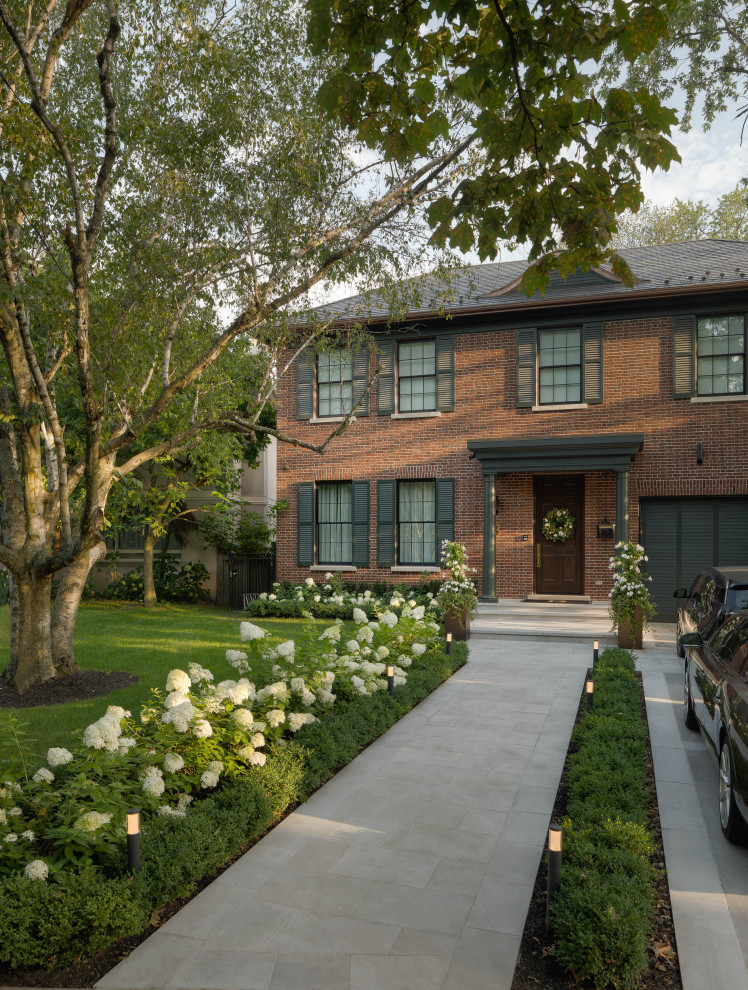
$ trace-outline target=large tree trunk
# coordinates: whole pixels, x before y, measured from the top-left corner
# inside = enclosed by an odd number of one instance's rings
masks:
[[[143,565],[144,581],[144,607],[154,607],[157,603],[157,598],[154,575],[154,550],[156,539],[152,532],[147,531],[144,541],[144,561]]]
[[[11,654],[10,662],[3,675],[3,680],[10,683],[21,695],[31,687],[55,676],[51,647],[51,619],[50,608],[52,576],[48,575],[38,578],[26,575],[13,581],[14,590],[11,600],[11,614],[16,609],[15,621],[11,619],[12,643],[16,648]]]
[[[106,553],[106,544],[102,541],[91,550],[83,554],[64,571],[54,604],[52,615],[52,658],[55,670],[60,674],[78,673],[80,669],[75,662],[73,642],[75,624],[79,605],[86,580],[94,563],[103,558]]]

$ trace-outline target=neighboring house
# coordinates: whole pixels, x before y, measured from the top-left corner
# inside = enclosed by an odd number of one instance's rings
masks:
[[[606,599],[612,583],[609,566],[616,540],[640,540],[648,552],[653,594],[663,619],[674,617],[673,589],[685,586],[707,565],[748,565],[748,393],[745,364],[748,299],[748,243],[710,240],[620,251],[639,280],[629,289],[604,267],[552,280],[545,293],[528,298],[516,288],[527,263],[488,264],[468,270],[445,314],[420,310],[389,326],[385,308],[370,307],[368,320],[378,348],[371,354],[304,355],[280,387],[278,421],[280,431],[318,443],[364,390],[367,377],[380,365],[382,372],[349,430],[322,457],[282,444],[278,451],[278,497],[289,500],[278,529],[278,578],[299,580],[326,571],[342,571],[353,580],[417,580],[420,572],[438,570],[441,540],[453,537],[466,544],[484,602],[533,595]],[[573,536],[564,543],[542,537],[541,522],[550,508],[566,508],[575,519]],[[334,305],[342,319],[362,304],[355,298]]]
[[[205,590],[213,601],[216,597],[218,578],[218,553],[214,548],[205,546],[194,520],[200,517],[199,508],[217,501],[211,494],[212,488],[206,487],[188,493],[186,497],[186,507],[193,510],[194,518],[190,524],[178,526],[178,535],[170,538],[167,552],[173,555],[181,564],[200,561],[206,566],[210,575]],[[276,503],[276,442],[273,438],[270,443],[259,455],[259,464],[257,468],[244,470],[237,496],[246,501],[250,510],[257,512],[267,518],[268,511]],[[117,551],[117,564],[104,560],[94,566],[94,579],[101,590],[108,585],[116,573],[123,574],[143,563],[143,539],[141,531],[124,531],[106,541],[111,549]],[[157,544],[157,551],[163,547],[163,540]]]

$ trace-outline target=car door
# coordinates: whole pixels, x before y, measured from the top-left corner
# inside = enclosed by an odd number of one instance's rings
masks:
[[[735,616],[723,624],[710,641],[704,641],[702,648],[698,651],[700,661],[694,670],[694,699],[698,698],[702,704],[697,707],[697,715],[707,737],[712,744],[716,752],[719,752],[719,735],[722,716],[720,708],[726,672],[732,661],[732,651],[730,642],[738,626],[743,620],[743,616]]]
[[[727,724],[735,779],[735,792],[741,812],[745,818],[748,807],[748,615],[743,615],[729,644],[732,654],[723,694],[723,718]]]

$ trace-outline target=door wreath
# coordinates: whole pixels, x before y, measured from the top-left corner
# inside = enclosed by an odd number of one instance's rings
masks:
[[[546,514],[542,521],[542,532],[545,538],[553,542],[565,542],[570,539],[574,532],[574,526],[575,520],[567,508],[551,508]]]

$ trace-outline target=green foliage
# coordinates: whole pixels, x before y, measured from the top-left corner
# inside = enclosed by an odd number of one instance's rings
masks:
[[[474,583],[468,575],[476,570],[469,568],[467,552],[465,546],[456,542],[445,540],[442,545],[441,554],[442,567],[450,572],[450,576],[440,583],[437,602],[444,613],[452,613],[458,620],[464,626],[463,615],[473,619],[478,603],[478,599]]]
[[[309,579],[300,585],[290,581],[275,582],[271,594],[265,593],[248,603],[245,609],[246,614],[253,617],[274,616],[288,618],[301,618],[308,614],[315,618],[325,618],[349,620],[353,618],[354,609],[359,609],[370,619],[385,611],[391,611],[400,616],[406,608],[422,606],[428,610],[430,617],[437,621],[441,615],[441,609],[435,595],[441,587],[441,582],[422,582],[410,586],[402,585],[389,585],[385,582],[375,582],[371,585],[343,581],[341,576],[330,574],[321,585]]]
[[[222,496],[217,492],[213,492],[222,499],[212,510],[210,514],[204,515],[199,524],[200,533],[207,545],[213,547],[223,555],[236,554],[268,555],[273,551],[277,525],[277,515],[287,507],[286,500],[279,500],[268,512],[267,520],[260,514],[249,509],[249,503],[244,500]]]
[[[193,603],[207,596],[203,586],[209,576],[207,568],[200,562],[178,563],[171,555],[161,554],[154,564],[154,574],[157,596],[160,601]],[[144,592],[143,564],[141,564],[110,583],[101,596],[107,599],[121,601],[142,601]]]
[[[647,585],[653,579],[645,573],[644,566],[648,559],[641,545],[630,541],[616,543],[615,556],[611,558],[614,585],[610,597],[609,613],[614,626],[619,628],[628,624],[633,629],[638,623],[643,628],[648,628],[656,612]],[[640,616],[640,624],[637,619],[637,608]]]
[[[556,944],[556,960],[578,980],[588,980],[597,988],[631,988],[646,967],[651,915],[654,905],[654,871],[650,861],[655,843],[646,826],[648,811],[646,726],[641,717],[639,688],[632,654],[620,649],[607,649],[600,656],[594,676],[595,707],[574,728],[568,766],[568,792],[567,817],[564,821],[564,855],[561,884],[552,904],[553,927]]]
[[[641,58],[665,35],[675,0],[644,0],[613,4],[599,0],[581,6],[550,0],[541,7],[527,1],[484,5],[453,0],[400,4],[382,0],[306,0],[311,13],[309,36],[316,51],[338,54],[342,59],[321,89],[327,111],[357,132],[361,140],[400,163],[440,146],[449,132],[470,136],[476,149],[458,189],[434,199],[427,214],[437,243],[448,243],[461,252],[476,250],[482,259],[494,258],[501,239],[529,244],[529,258],[539,263],[527,273],[522,284],[528,293],[543,289],[551,268],[567,275],[579,266],[586,269],[608,251],[616,215],[641,203],[640,168],[668,167],[678,154],[667,138],[676,117],[645,87],[614,88],[604,92],[593,84],[592,74],[606,57],[629,63]],[[630,272],[618,258],[618,270],[630,280]]]

